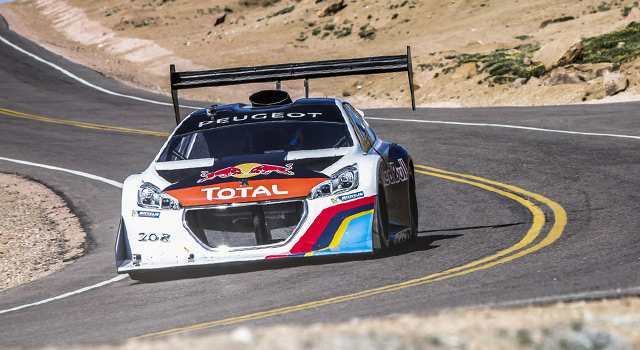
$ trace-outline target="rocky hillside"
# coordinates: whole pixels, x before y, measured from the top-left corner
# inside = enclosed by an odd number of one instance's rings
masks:
[[[640,7],[634,0],[613,0],[608,2],[589,0],[559,2],[554,0],[513,1],[509,0],[300,0],[220,0],[215,2],[200,0],[108,0],[98,1],[70,0],[28,0],[0,5],[0,10],[14,30],[65,56],[135,86],[164,92],[168,91],[168,65],[175,62],[179,71],[404,53],[409,44],[412,48],[418,106],[538,105],[639,99],[638,26],[629,23],[640,22]],[[407,74],[398,74],[311,81],[312,96],[343,96],[363,107],[409,106]],[[245,101],[249,93],[264,86],[243,86],[190,91],[182,95],[212,101]],[[301,82],[290,82],[284,85],[297,98],[301,93]]]

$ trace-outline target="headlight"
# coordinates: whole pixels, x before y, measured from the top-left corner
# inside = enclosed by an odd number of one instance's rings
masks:
[[[308,198],[311,199],[333,195],[349,191],[357,188],[359,184],[358,179],[358,169],[356,164],[348,166],[341,169],[332,175],[331,178],[326,180],[312,188],[309,194]]]
[[[158,187],[152,184],[144,181],[138,191],[138,205],[141,207],[147,208],[164,209],[177,210],[181,208],[181,206],[178,200],[167,194],[162,192]]]

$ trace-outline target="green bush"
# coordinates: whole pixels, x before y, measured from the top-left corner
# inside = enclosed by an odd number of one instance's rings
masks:
[[[534,53],[541,47],[537,44],[524,44],[511,49],[500,49],[488,54],[462,54],[455,56],[448,56],[444,58],[456,59],[456,65],[444,69],[443,73],[448,73],[454,70],[464,63],[475,62],[480,66],[479,73],[487,72],[493,83],[502,84],[512,82],[518,78],[530,79],[532,77],[539,77],[543,75],[547,68],[542,64],[535,64],[530,60]]]
[[[540,26],[540,28],[544,28],[548,25],[553,23],[557,23],[562,22],[573,20],[576,19],[572,16],[566,16],[562,17],[543,21]]]
[[[640,23],[632,22],[624,29],[598,36],[583,39],[583,57],[581,63],[592,63],[609,62],[619,64],[623,62],[634,58],[640,55]]]
[[[293,5],[290,6],[285,8],[272,14],[269,16],[267,17],[273,17],[285,14],[292,12],[295,8],[295,6]]]

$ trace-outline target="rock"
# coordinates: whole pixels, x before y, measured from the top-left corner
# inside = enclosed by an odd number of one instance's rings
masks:
[[[358,33],[359,37],[363,39],[367,39],[371,40],[375,39],[376,33],[376,28],[368,24],[360,28],[360,32]]]
[[[430,71],[424,71],[419,73],[414,76],[414,82],[419,85],[421,86],[428,82],[429,81],[435,78],[436,75],[442,72],[441,68],[438,69]]]
[[[610,73],[612,68],[608,67],[604,68],[600,68],[596,70],[595,70],[594,74],[595,78],[601,77],[608,73]]]
[[[242,15],[239,16],[231,20],[230,22],[234,24],[238,24],[241,21],[245,21],[245,17]]]
[[[513,87],[516,88],[517,88],[521,87],[527,83],[527,79],[525,78],[517,78],[513,83]]]
[[[217,18],[216,19],[214,25],[215,26],[217,26],[224,23],[226,19],[227,14],[226,13],[221,16]]]
[[[346,83],[343,87],[342,91],[342,95],[345,97],[352,96],[356,94],[358,90],[361,90],[364,83],[365,82],[359,79],[358,79],[356,80],[350,81]]]
[[[527,85],[535,87],[538,87],[542,85],[542,81],[538,78],[534,77],[531,77],[527,83]]]
[[[452,78],[454,79],[463,78],[468,79],[473,76],[477,74],[477,66],[476,62],[468,62],[459,66],[452,74]]]
[[[601,349],[612,350],[629,350],[633,348],[627,341],[613,334],[597,329],[587,329],[579,331],[568,331],[554,332],[550,335],[545,337],[542,341],[539,347],[543,349],[554,350],[560,350],[564,349],[579,350]]]
[[[623,91],[626,90],[629,84],[629,81],[623,74],[606,72],[604,75],[604,79],[603,83],[606,95],[611,96]]]
[[[576,63],[581,61],[583,56],[583,42],[578,42],[569,48],[562,57],[558,60],[557,65],[564,65],[569,64]]]
[[[564,68],[556,68],[551,72],[550,76],[546,81],[546,85],[554,86],[558,85],[567,84],[577,84],[584,81],[578,73],[573,70],[569,70]]]
[[[636,7],[633,7],[626,18],[627,21],[630,22],[634,21],[636,22],[640,22],[640,8]]]
[[[613,70],[613,64],[605,62],[606,63],[600,63],[578,64],[572,65],[564,67],[567,69],[573,69],[577,71],[583,80],[588,81],[601,77],[606,73],[604,72],[609,72]]]
[[[571,48],[575,46],[580,40],[579,38],[569,37],[568,38],[558,39],[551,42],[541,47],[534,55],[532,61],[539,62],[544,64],[548,71],[557,66],[559,62]]]
[[[318,17],[322,17],[331,16],[335,14],[348,5],[344,5],[344,0],[341,0],[341,1],[333,3],[327,7],[322,10],[318,12]]]

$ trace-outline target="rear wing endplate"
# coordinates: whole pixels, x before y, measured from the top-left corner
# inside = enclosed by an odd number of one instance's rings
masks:
[[[297,63],[292,63],[251,67],[243,67],[201,71],[175,72],[175,65],[171,64],[170,69],[171,92],[176,120],[178,124],[181,120],[178,99],[178,90],[196,88],[267,82],[275,82],[278,89],[281,81],[304,79],[305,97],[308,97],[308,79],[344,76],[386,73],[408,71],[409,85],[411,95],[412,109],[415,110],[415,100],[410,46],[407,46],[407,55],[382,56]]]

